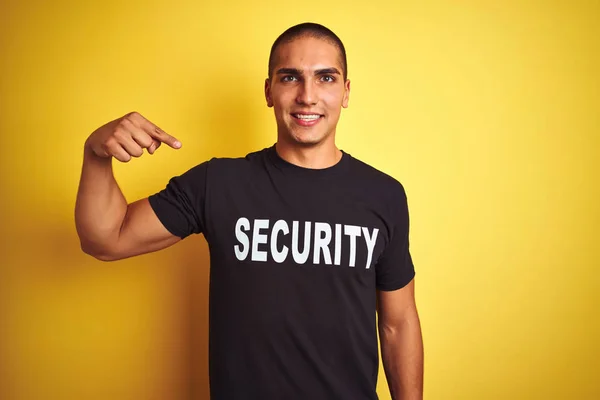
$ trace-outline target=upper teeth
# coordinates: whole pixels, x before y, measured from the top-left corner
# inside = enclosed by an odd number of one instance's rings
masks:
[[[296,117],[300,119],[310,120],[319,118],[321,116],[319,115],[311,115],[295,114]]]

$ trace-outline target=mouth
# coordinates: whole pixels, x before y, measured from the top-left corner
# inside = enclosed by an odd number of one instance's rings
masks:
[[[302,126],[312,126],[319,122],[324,116],[319,114],[296,113],[292,113],[291,116],[294,118],[295,122]]]

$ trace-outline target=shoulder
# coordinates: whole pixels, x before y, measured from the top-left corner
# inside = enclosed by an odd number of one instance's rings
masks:
[[[236,157],[214,157],[205,162],[208,175],[224,177],[231,175],[239,178],[254,173],[264,166],[267,156],[267,149],[262,149],[245,154],[247,155]]]
[[[387,173],[349,154],[348,153],[350,169],[349,170],[351,178],[358,185],[372,193],[379,194],[387,199],[394,201],[406,198],[406,193],[403,185],[398,179]]]
[[[258,166],[266,156],[266,151],[263,149],[246,154],[248,155],[237,157],[214,157],[197,163],[188,168],[178,175],[171,178],[172,181],[191,184],[208,181],[211,181],[211,177],[220,178],[218,179],[212,179],[213,181],[229,176],[241,177],[246,172],[253,170],[252,166]]]
[[[350,164],[351,177],[358,189],[362,194],[364,201],[373,207],[382,211],[382,215],[387,218],[395,224],[405,225],[408,220],[408,201],[404,185],[397,178],[374,167],[361,160],[351,157]]]

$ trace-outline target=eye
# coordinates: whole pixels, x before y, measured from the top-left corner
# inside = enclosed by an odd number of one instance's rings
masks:
[[[295,76],[291,75],[285,75],[287,76],[283,76],[281,79],[282,82],[292,82],[298,79]]]
[[[322,81],[329,82],[333,82],[335,81],[335,77],[331,75],[323,75],[321,78]]]

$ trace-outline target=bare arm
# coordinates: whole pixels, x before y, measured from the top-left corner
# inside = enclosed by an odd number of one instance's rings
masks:
[[[137,113],[132,113],[113,121],[98,129],[89,137],[84,146],[84,158],[75,209],[75,223],[83,251],[101,260],[110,261],[159,250],[175,243],[181,239],[171,234],[158,219],[151,207],[147,198],[128,204],[113,175],[112,162],[113,157],[123,162],[127,162],[133,157],[141,157],[144,147],[151,155],[164,142],[175,148],[179,148],[181,144]]]
[[[402,288],[394,291],[378,291],[378,326],[380,338],[383,365],[391,395],[393,400],[423,400],[423,372],[424,356],[422,336],[420,322],[414,298],[414,278],[409,284]]]

